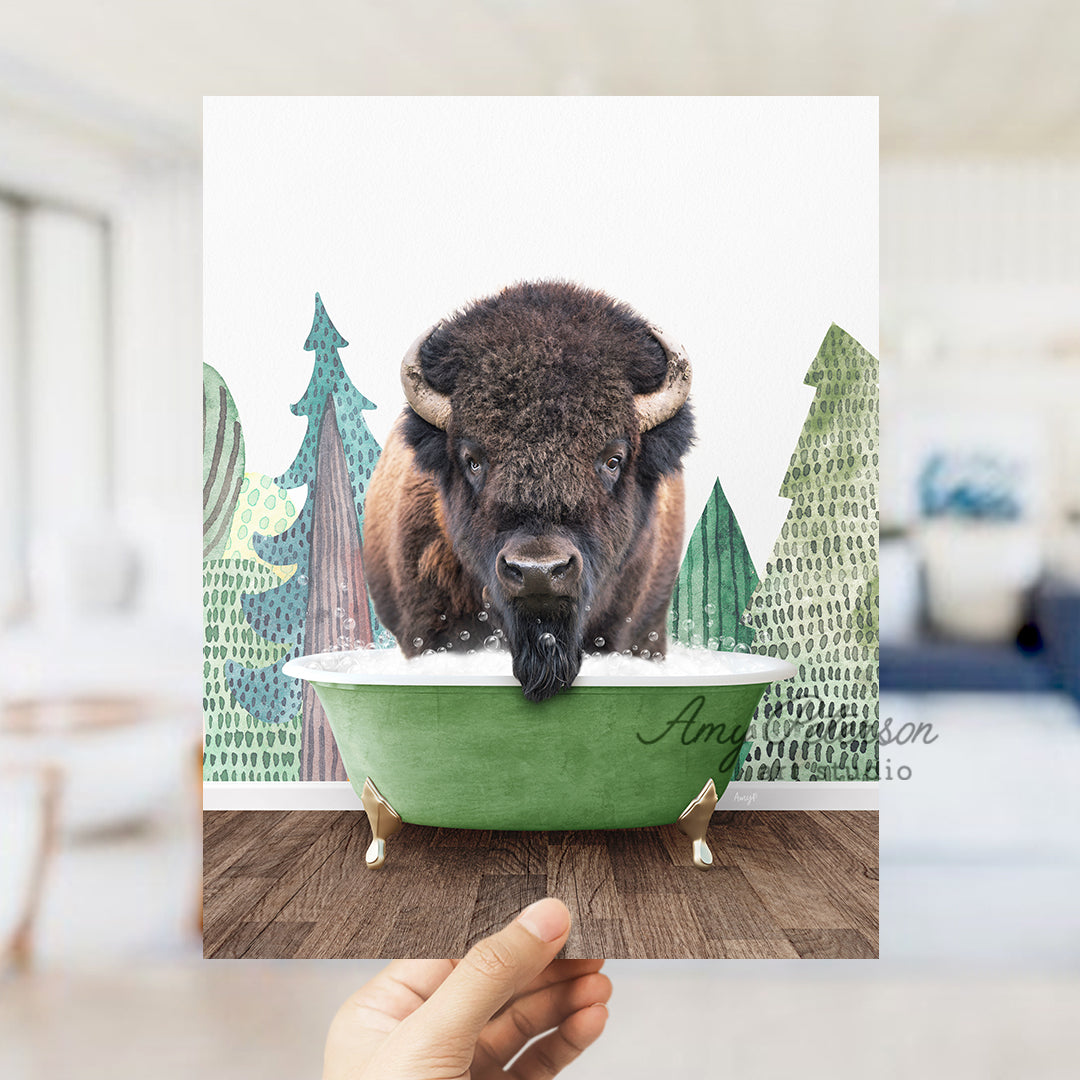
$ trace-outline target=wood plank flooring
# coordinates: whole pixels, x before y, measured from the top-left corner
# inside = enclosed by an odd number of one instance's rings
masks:
[[[689,841],[672,826],[609,832],[500,833],[406,826],[389,844],[385,867],[372,872],[363,861],[370,834],[364,814],[344,811],[217,811],[204,813],[204,956],[211,958],[341,958],[460,957],[471,944],[501,927],[529,903],[546,895],[559,896],[571,910],[575,922],[563,956],[621,958],[874,958],[878,943],[878,817],[871,811],[737,811],[714,814],[708,837],[717,865],[706,873],[692,866]]]

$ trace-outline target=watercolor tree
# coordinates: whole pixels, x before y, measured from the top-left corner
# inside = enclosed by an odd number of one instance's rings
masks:
[[[352,384],[342,364],[338,350],[348,345],[329,318],[317,293],[313,323],[303,349],[316,354],[307,390],[290,411],[308,418],[307,432],[290,468],[273,482],[287,489],[307,487],[307,500],[291,527],[273,536],[253,535],[252,545],[259,558],[274,566],[297,566],[296,572],[274,588],[248,593],[242,601],[244,619],[256,634],[285,648],[276,661],[257,668],[237,661],[228,665],[227,677],[238,704],[264,723],[282,724],[298,713],[301,717],[300,780],[338,780],[347,779],[323,710],[309,683],[301,686],[281,672],[286,661],[294,656],[368,644],[379,636],[364,577],[362,554],[363,507],[367,486],[381,450],[361,414],[376,407]]]
[[[247,538],[251,528],[257,525],[266,533],[284,531],[295,517],[295,510],[286,493],[258,474],[244,474],[245,449],[242,428],[235,402],[219,372],[204,364],[203,549],[204,668],[204,777],[208,780],[252,781],[297,779],[299,767],[300,734],[298,714],[275,726],[260,722],[239,705],[230,691],[225,668],[235,662],[258,668],[277,661],[288,649],[260,637],[245,621],[240,601],[245,591],[268,589],[280,582],[279,570],[258,559]]]
[[[757,650],[791,661],[799,670],[793,679],[776,683],[766,691],[751,728],[755,746],[741,776],[744,780],[793,779],[869,780],[877,778],[877,602],[878,361],[845,331],[833,324],[826,335],[804,381],[817,389],[779,494],[793,501],[764,575],[747,608],[748,622],[758,631]]]
[[[674,588],[668,620],[668,639],[686,645],[729,651],[737,649],[749,651],[756,633],[743,619],[746,607],[758,583],[758,577],[736,517],[717,478],[689,541]],[[738,775],[751,747],[751,742],[746,741],[733,769],[733,777]]]
[[[669,611],[669,638],[684,644],[731,651],[738,645],[749,646],[754,642],[755,630],[743,622],[742,616],[758,582],[758,576],[746,546],[740,526],[717,478],[689,541],[676,582]]]
[[[245,452],[243,435],[236,404],[224,380],[214,368],[203,363],[203,561],[223,558],[229,539],[233,516],[244,477]]]

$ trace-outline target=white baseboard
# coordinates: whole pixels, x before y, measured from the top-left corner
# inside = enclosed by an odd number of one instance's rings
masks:
[[[717,810],[878,810],[878,782],[836,781],[790,782],[739,782],[729,784],[718,805]],[[203,783],[203,808],[207,810],[363,810],[359,798],[348,781],[225,782],[217,781]]]

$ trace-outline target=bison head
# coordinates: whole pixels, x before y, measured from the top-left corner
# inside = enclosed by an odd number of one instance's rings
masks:
[[[529,699],[543,700],[574,681],[586,642],[605,634],[604,646],[614,646],[615,623],[631,623],[634,611],[663,627],[675,572],[661,585],[658,612],[634,605],[641,594],[656,589],[657,546],[672,545],[655,521],[658,486],[678,472],[692,437],[692,418],[686,400],[692,374],[684,353],[627,306],[599,292],[560,282],[524,283],[468,306],[422,335],[403,359],[402,381],[411,410],[405,431],[419,467],[435,477],[441,491],[443,524],[458,559],[480,589],[511,649],[515,674]],[[665,566],[677,565],[678,550],[664,552]]]

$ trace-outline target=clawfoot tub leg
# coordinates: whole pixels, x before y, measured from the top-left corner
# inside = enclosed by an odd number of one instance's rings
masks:
[[[718,797],[713,779],[711,777],[698,795],[681,814],[677,822],[678,829],[692,840],[693,864],[701,869],[710,869],[713,864],[713,856],[705,839],[708,826],[714,809],[718,801]]]
[[[402,819],[379,792],[369,777],[365,779],[360,799],[367,815],[373,837],[365,856],[367,866],[374,869],[382,866],[385,860],[386,841],[398,833],[402,826]]]

